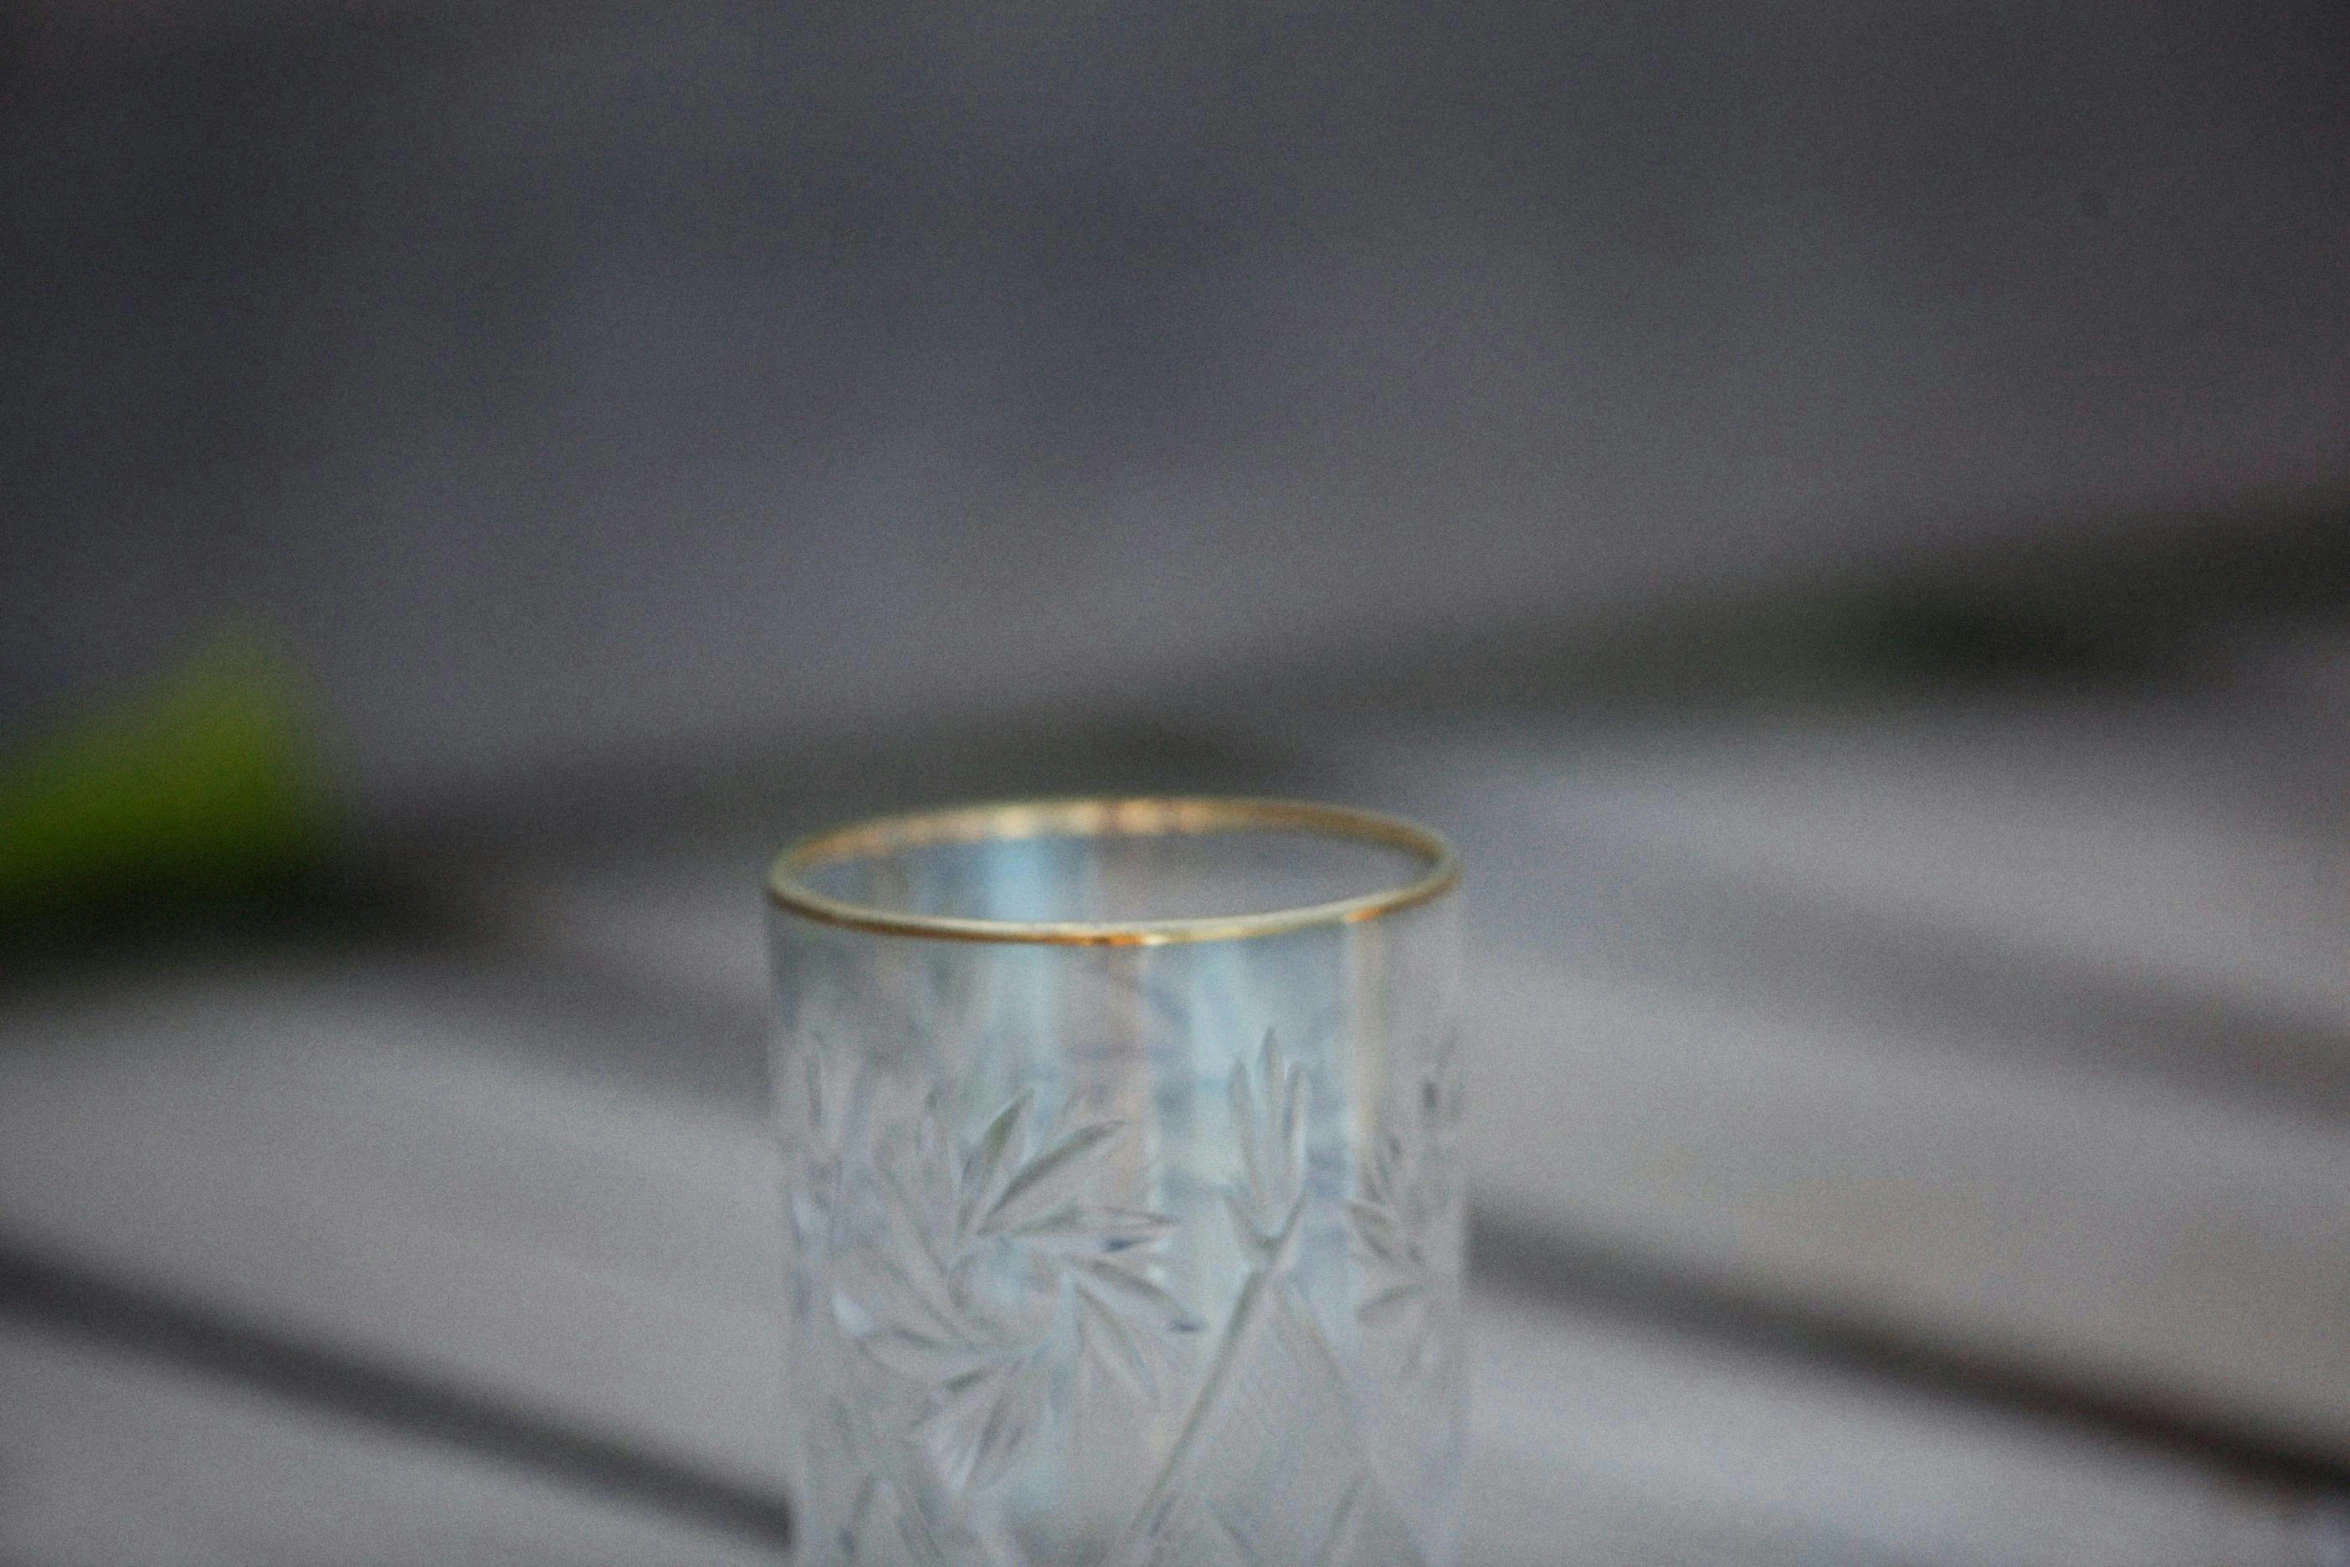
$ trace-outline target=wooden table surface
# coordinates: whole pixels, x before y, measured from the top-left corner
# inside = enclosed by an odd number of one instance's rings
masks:
[[[1795,723],[1574,732],[1508,723],[1359,727],[1314,738],[1315,791],[1414,810],[1458,834],[1471,864],[1476,1288],[1468,1563],[2313,1567],[2350,1562],[2350,817],[2341,784],[2350,684],[2320,672],[2282,702],[1989,703]],[[763,1119],[758,865],[769,823],[650,843],[468,857],[469,937],[167,963],[17,992],[0,1024],[0,1562],[31,1564],[772,1561],[787,1557],[787,1503],[775,1462],[774,1163]]]

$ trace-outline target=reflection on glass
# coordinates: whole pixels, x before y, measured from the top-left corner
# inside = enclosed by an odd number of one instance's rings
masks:
[[[983,808],[867,824],[809,840],[779,858],[769,884],[778,1011],[772,1062],[789,1198],[789,1439],[802,1561],[829,1563],[1440,1564],[1451,1559],[1462,1448],[1460,1067],[1452,1033],[1456,935],[1451,854],[1438,838],[1387,817],[1285,801],[1072,801]]]

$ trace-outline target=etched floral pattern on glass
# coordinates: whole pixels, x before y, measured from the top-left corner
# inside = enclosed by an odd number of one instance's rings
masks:
[[[1460,1068],[1450,1029],[1450,911],[1442,905],[1395,915],[1372,932],[1341,924],[1268,939],[1125,951],[879,942],[842,928],[787,926],[778,936],[777,1098],[789,1209],[790,1451],[801,1563],[979,1567],[1442,1567],[1450,1558],[1460,1451]]]
[[[859,1360],[847,1383],[829,1438],[865,1472],[847,1525],[829,1542],[840,1561],[1016,1561],[989,1545],[965,1505],[1010,1477],[1032,1444],[1065,1442],[1078,1378],[1106,1378],[1137,1408],[1172,1412],[1172,1438],[1125,1524],[1092,1559],[1105,1565],[1379,1561],[1406,1566],[1421,1560],[1357,1442],[1339,1357],[1295,1274],[1309,1207],[1306,1109],[1310,1088],[1271,1033],[1226,1076],[1225,1107],[1235,1159],[1215,1189],[1220,1217],[1245,1264],[1212,1329],[1162,1282],[1162,1254],[1179,1223],[1120,1200],[1120,1154],[1136,1131],[1121,1120],[1045,1118],[1033,1088],[1000,1105],[973,1135],[958,1137],[942,1112],[940,1091],[893,1110],[887,1088],[870,1088],[859,1105],[853,1068],[812,1052],[807,1061],[807,1132],[793,1186],[796,1252],[821,1313]],[[1354,1312],[1366,1328],[1402,1332],[1416,1371],[1440,1375],[1446,1274],[1431,1258],[1456,1194],[1441,1144],[1416,1140],[1405,1127],[1382,1127],[1344,1218],[1368,1283]],[[1458,1086],[1441,1069],[1412,1098],[1420,1139],[1446,1136]]]

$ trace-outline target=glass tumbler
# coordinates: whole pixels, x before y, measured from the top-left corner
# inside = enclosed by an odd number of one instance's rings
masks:
[[[775,861],[768,888],[777,1010],[772,1062],[788,1204],[788,1440],[797,1557],[802,1563],[1439,1566],[1452,1560],[1463,1449],[1461,1068],[1453,1028],[1457,944],[1453,854],[1433,833],[1371,812],[1263,799],[1031,801],[874,821],[805,840]]]

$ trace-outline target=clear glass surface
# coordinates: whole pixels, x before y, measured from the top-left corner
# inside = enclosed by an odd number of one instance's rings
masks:
[[[802,1563],[1428,1565],[1451,1561],[1463,1443],[1461,1079],[1453,1028],[1456,930],[1449,851],[1416,829],[1359,813],[1264,802],[1073,802],[906,818],[812,840],[777,862],[771,923],[777,1006],[772,1065],[788,1195],[788,1435]]]

